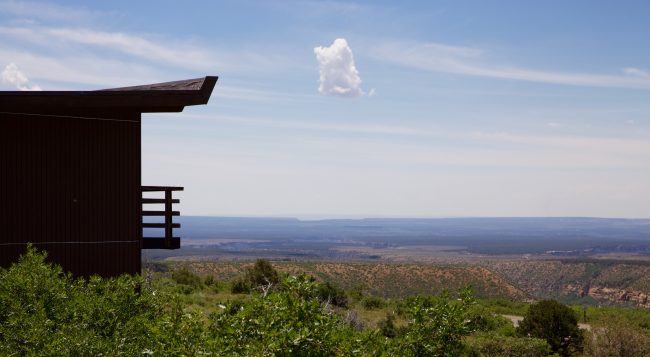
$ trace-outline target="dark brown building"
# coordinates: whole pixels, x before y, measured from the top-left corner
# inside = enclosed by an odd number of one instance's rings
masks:
[[[183,189],[179,187],[141,186],[141,114],[155,112],[181,112],[185,106],[207,104],[218,77],[207,77],[199,79],[97,91],[0,92],[0,266],[6,267],[16,260],[30,242],[37,247],[48,251],[50,259],[76,275],[93,275],[112,276],[124,273],[137,274],[141,269],[141,249],[179,248],[181,239],[173,237],[172,229],[180,226],[171,220],[178,212],[172,210],[172,191]],[[164,238],[143,238],[143,227],[163,229]],[[143,216],[160,216],[162,223],[143,223]],[[143,192],[161,192],[161,198],[143,198]]]

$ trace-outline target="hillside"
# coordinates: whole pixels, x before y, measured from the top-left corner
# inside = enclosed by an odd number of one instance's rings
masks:
[[[546,298],[554,298],[568,302],[609,305],[629,305],[650,308],[649,296],[650,292],[650,266],[644,263],[589,260],[567,260],[561,261],[533,260],[515,260],[511,261],[497,261],[487,262],[483,265],[532,297],[537,299]]]
[[[638,263],[589,260],[497,260],[458,264],[439,263],[427,264],[422,263],[310,262],[294,262],[278,261],[273,264],[279,271],[293,274],[304,272],[314,276],[323,281],[334,282],[345,289],[358,288],[369,294],[390,298],[402,297],[415,294],[437,294],[444,290],[454,291],[466,286],[471,286],[478,297],[525,301],[552,298],[569,303],[596,305],[631,306],[650,308],[650,266]],[[248,261],[179,261],[167,264],[183,265],[202,275],[212,275],[219,280],[229,280],[241,274],[252,262]]]
[[[444,266],[417,264],[357,263],[314,262],[273,262],[278,271],[294,274],[302,272],[315,276],[320,280],[334,282],[344,288],[352,288],[359,287],[368,293],[379,296],[396,298],[416,294],[437,294],[445,290],[454,291],[467,286],[471,286],[477,295],[483,297],[521,300],[526,298],[526,294],[486,268],[475,266]],[[234,262],[198,262],[176,263],[186,265],[199,274],[212,274],[216,279],[228,280],[242,273],[251,263],[232,261]]]

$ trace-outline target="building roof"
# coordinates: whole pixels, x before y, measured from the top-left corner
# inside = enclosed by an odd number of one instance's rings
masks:
[[[181,112],[185,106],[207,104],[218,78],[214,75],[201,78],[137,86],[90,91],[0,91],[0,112],[31,113],[41,113],[51,111],[59,112],[93,110],[104,110],[142,112]]]

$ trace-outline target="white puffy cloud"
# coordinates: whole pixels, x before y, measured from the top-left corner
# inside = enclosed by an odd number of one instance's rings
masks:
[[[319,92],[324,95],[328,95],[353,98],[365,94],[361,88],[361,79],[355,65],[352,51],[345,39],[339,38],[334,41],[330,47],[318,47],[314,48],[314,52],[319,63],[320,76],[320,80]]]
[[[5,67],[2,73],[1,77],[3,82],[9,83],[13,85],[18,89],[22,91],[38,91],[43,90],[37,85],[30,85],[29,80],[18,68],[17,64],[11,63]]]

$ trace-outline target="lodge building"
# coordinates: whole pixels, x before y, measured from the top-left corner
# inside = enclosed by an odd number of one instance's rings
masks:
[[[143,186],[141,180],[141,113],[181,112],[185,106],[207,104],[218,77],[207,76],[203,78],[140,86],[93,91],[42,91],[38,92],[10,91],[0,92],[0,266],[7,267],[23,253],[28,243],[48,252],[49,259],[77,276],[135,274],[141,272],[141,249],[175,249],[180,247],[180,238],[174,236],[173,229],[181,226],[172,219],[180,214],[171,207],[179,201],[172,194],[183,187]],[[157,228],[160,232],[159,237],[143,237],[144,228]],[[159,223],[143,223],[143,216],[159,217]],[[147,192],[159,192],[158,198],[145,197]]]

